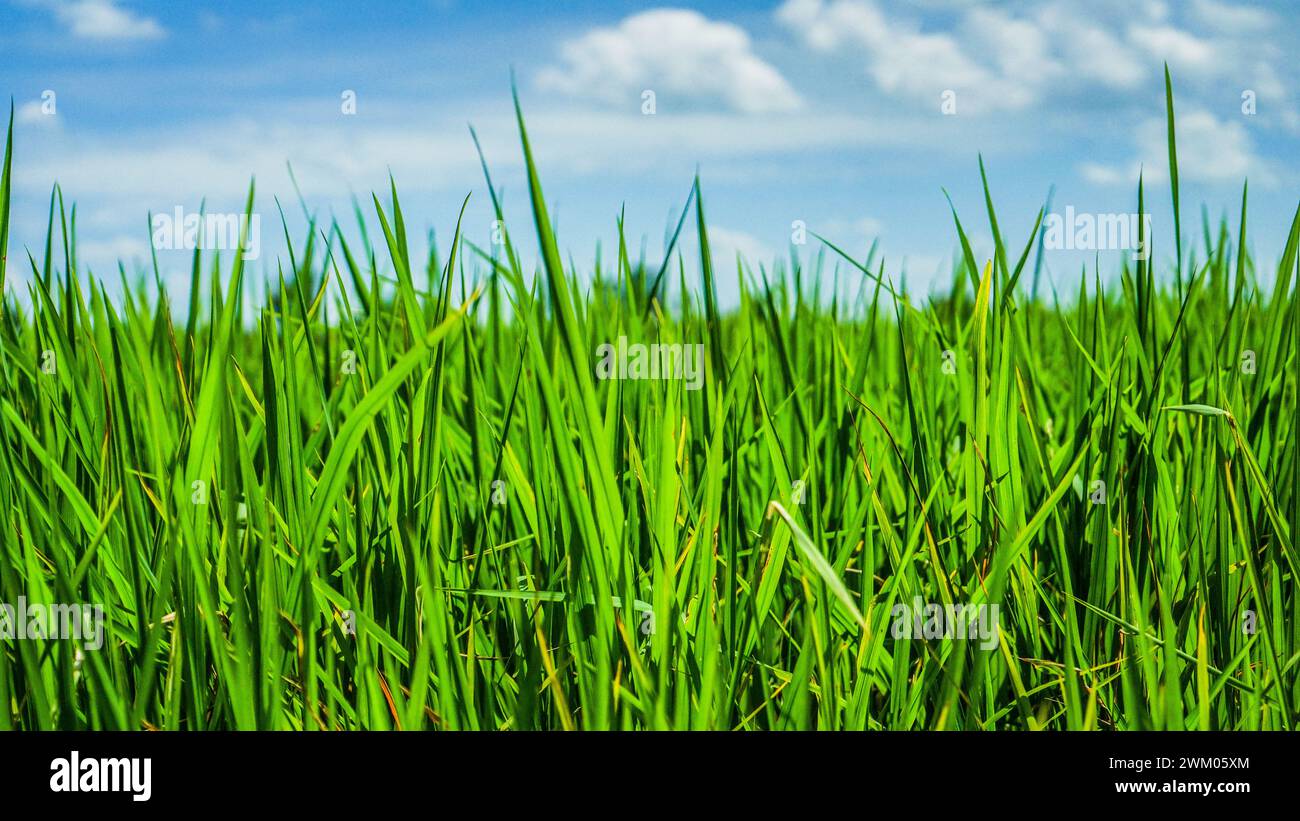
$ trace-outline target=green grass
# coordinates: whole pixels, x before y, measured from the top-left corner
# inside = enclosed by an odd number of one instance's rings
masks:
[[[564,265],[520,116],[534,222],[486,251],[457,235],[442,258],[412,259],[395,186],[353,243],[338,225],[315,225],[281,262],[272,304],[249,313],[242,262],[195,251],[189,307],[170,304],[160,278],[115,298],[76,265],[75,220],[56,191],[45,248],[0,262],[0,282],[30,288],[28,310],[6,289],[0,331],[0,601],[102,603],[112,624],[104,648],[80,651],[75,641],[0,640],[0,729],[638,729],[1295,729],[1300,715],[1296,533],[1300,515],[1296,387],[1298,210],[1282,258],[1261,271],[1246,252],[1246,189],[1239,222],[1183,244],[1181,225],[1158,235],[1153,260],[1080,276],[1078,295],[1063,303],[1030,300],[1024,282],[1038,228],[1021,244],[1003,235],[987,197],[994,256],[976,260],[958,220],[962,252],[949,295],[915,304],[878,266],[825,247],[806,270],[711,266],[700,182],[677,231],[698,231],[702,259],[634,262],[621,242],[614,271],[583,273]],[[707,378],[698,392],[677,381],[605,381],[595,378],[596,348],[617,339],[705,345]],[[986,651],[973,641],[893,639],[891,607],[914,601],[1000,605],[1000,640]],[[826,298],[834,265],[860,282],[855,300]],[[12,126],[0,189],[0,248],[7,239]],[[737,277],[740,307],[720,310],[716,281]],[[1171,180],[1178,212],[1172,93],[1169,97]],[[678,305],[663,297],[674,278],[686,295]],[[540,272],[520,267],[537,248]]]

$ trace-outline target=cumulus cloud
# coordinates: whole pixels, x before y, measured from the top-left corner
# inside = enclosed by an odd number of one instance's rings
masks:
[[[855,219],[832,219],[812,227],[821,235],[833,241],[856,245],[877,239],[884,231],[884,223],[878,218],[868,216]]]
[[[33,100],[24,103],[16,109],[16,120],[19,125],[30,125],[48,127],[52,127],[58,124],[58,120],[54,110],[48,112],[42,100]]]
[[[1137,58],[1134,51],[1119,34],[1112,32],[1094,19],[1081,18],[1066,4],[1049,4],[1039,9],[1034,20],[1048,35],[1075,79],[1085,82],[1094,81],[1106,88],[1128,90],[1138,87],[1148,75],[1148,66]]]
[[[769,265],[778,255],[766,242],[749,232],[717,225],[709,225],[708,230],[710,249],[716,268],[729,274],[734,269],[738,257],[750,266]],[[698,253],[689,241],[684,245],[688,252],[692,250],[697,257]]]
[[[115,235],[106,239],[79,241],[77,249],[80,260],[91,259],[104,262],[103,268],[111,270],[111,261],[133,262],[149,260],[151,255],[150,245],[139,235]]]
[[[746,113],[781,112],[799,109],[802,100],[779,71],[754,53],[749,35],[737,25],[710,19],[694,11],[667,8],[649,10],[626,18],[614,27],[598,28],[562,45],[560,62],[539,72],[537,80],[542,87],[611,104],[640,107],[643,90],[655,91],[657,106],[672,106],[672,97],[720,101],[732,109]]]
[[[888,15],[872,0],[789,0],[777,10],[777,20],[800,36],[806,45],[823,52],[851,51],[864,54],[867,73],[882,91],[931,103],[948,90],[956,93],[961,110],[1022,109],[1039,99],[1043,88],[1065,70],[1054,55],[1048,30],[1034,19],[1013,17],[995,8],[973,8],[963,15],[958,26],[949,31],[925,31],[917,21]]]
[[[1168,62],[1175,71],[1187,71],[1204,72],[1222,64],[1222,60],[1214,44],[1189,32],[1170,26],[1132,25],[1128,30],[1129,41],[1159,60]]]
[[[51,9],[57,21],[61,24],[74,36],[81,39],[105,41],[127,41],[159,39],[165,35],[165,30],[154,18],[143,16],[122,6],[115,0],[49,0],[43,4]]]
[[[1246,178],[1268,185],[1276,181],[1275,171],[1270,165],[1257,156],[1246,128],[1239,121],[1226,121],[1201,108],[1177,115],[1176,130],[1179,176],[1184,180],[1212,183],[1239,183]],[[1080,166],[1080,174],[1088,181],[1105,185],[1135,185],[1140,170],[1147,181],[1160,182],[1168,179],[1167,141],[1166,122],[1161,118],[1152,118],[1140,124],[1135,137],[1138,157],[1126,166],[1089,162]]]
[[[1276,17],[1269,11],[1264,9],[1232,5],[1214,0],[1192,0],[1191,6],[1192,14],[1202,23],[1217,30],[1238,33],[1255,32],[1263,30],[1274,24]]]
[[[1284,55],[1261,37],[1274,19],[1270,13],[1213,0],[1197,0],[1174,17],[1165,3],[1102,2],[1084,9],[1063,0],[1051,0],[1016,11],[972,3],[953,8],[948,16],[921,20],[873,0],[787,0],[776,12],[777,20],[814,50],[863,60],[866,73],[883,92],[927,106],[936,105],[945,91],[955,91],[959,113],[1024,110],[1058,93],[1090,93],[1098,90],[1131,91],[1159,78],[1162,63],[1167,62],[1177,77],[1205,84],[1229,82],[1252,83],[1278,100],[1283,94],[1273,64],[1284,64]]]

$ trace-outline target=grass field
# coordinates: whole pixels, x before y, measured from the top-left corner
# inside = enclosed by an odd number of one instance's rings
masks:
[[[1238,224],[1157,231],[1150,262],[1111,255],[1116,271],[1086,271],[1068,300],[1030,298],[1039,226],[1004,234],[988,201],[992,259],[976,259],[959,221],[950,226],[964,250],[947,297],[921,300],[897,293],[886,269],[825,247],[808,267],[713,267],[699,183],[678,230],[699,233],[700,258],[635,261],[622,246],[612,269],[594,277],[564,264],[519,116],[534,219],[485,249],[458,237],[428,259],[411,259],[396,187],[362,217],[374,242],[327,224],[292,242],[272,302],[250,314],[244,295],[251,277],[238,255],[194,252],[189,306],[123,280],[124,298],[77,269],[74,224],[58,197],[44,248],[12,251],[0,270],[5,295],[0,333],[0,602],[101,604],[109,625],[101,649],[73,640],[0,640],[0,729],[708,729],[1295,729],[1300,713],[1297,571],[1300,471],[1297,455],[1297,211],[1281,260],[1250,259],[1245,189]],[[599,378],[597,349],[616,340],[703,346],[704,381]],[[993,641],[895,637],[897,605],[998,606]],[[8,246],[11,164],[23,162],[10,125],[1,194],[0,249]],[[740,307],[723,313],[716,297],[719,277],[740,280]],[[830,298],[832,276],[854,281],[855,299]],[[1169,175],[1179,211],[1172,94]],[[537,250],[541,271],[521,266]],[[29,309],[12,292],[30,288]]]

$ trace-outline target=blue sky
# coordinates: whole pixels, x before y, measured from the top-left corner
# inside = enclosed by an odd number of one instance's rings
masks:
[[[239,210],[251,175],[257,179],[266,264],[275,264],[279,198],[298,237],[304,223],[285,167],[291,162],[309,208],[352,225],[349,196],[385,190],[390,169],[396,179],[411,234],[449,237],[462,199],[472,193],[464,232],[478,244],[488,243],[492,215],[466,124],[476,127],[517,237],[531,238],[521,158],[510,106],[510,71],[514,72],[562,246],[580,263],[591,260],[598,239],[611,254],[617,213],[626,206],[629,241],[657,262],[666,230],[700,169],[715,254],[729,263],[737,249],[756,262],[787,253],[794,220],[860,254],[877,237],[889,271],[919,290],[942,285],[957,242],[944,193],[947,189],[982,255],[990,251],[976,158],[983,154],[1004,234],[1018,251],[1049,188],[1055,186],[1053,212],[1123,213],[1134,210],[1138,168],[1146,168],[1158,258],[1172,253],[1161,65],[1168,61],[1175,79],[1185,242],[1200,238],[1200,207],[1235,224],[1243,179],[1249,177],[1251,244],[1265,270],[1274,266],[1300,193],[1300,73],[1296,69],[1300,8],[1289,2],[1242,4],[1220,0],[1020,3],[858,0],[653,4],[618,2],[417,2],[368,5],[343,2],[148,3],[125,0],[0,0],[0,87],[17,106],[12,261],[42,247],[49,192],[56,180],[77,207],[81,266],[112,282],[119,257],[131,269],[149,258],[148,211]],[[1072,284],[1093,253],[1051,251],[1044,260],[1054,281]],[[188,256],[165,251],[160,258],[172,285],[184,289]],[[1097,256],[1104,274],[1118,263],[1118,251]],[[341,111],[344,91],[356,94],[356,114]],[[642,113],[646,90],[654,91],[655,113]]]

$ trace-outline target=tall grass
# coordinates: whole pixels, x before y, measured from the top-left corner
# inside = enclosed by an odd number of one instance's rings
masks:
[[[242,260],[195,250],[188,310],[126,280],[117,299],[77,268],[74,224],[55,198],[45,248],[1,263],[24,271],[29,311],[5,293],[0,331],[0,602],[95,602],[106,606],[111,636],[99,651],[72,641],[0,640],[0,728],[187,729],[887,728],[892,729],[1294,729],[1299,713],[1295,542],[1300,506],[1296,387],[1298,211],[1267,291],[1246,248],[1246,190],[1238,223],[1189,242],[1122,265],[1114,288],[1085,273],[1070,305],[1032,300],[1021,283],[1039,228],[1022,244],[1003,237],[988,197],[993,258],[976,260],[957,220],[963,255],[948,296],[916,304],[884,272],[827,246],[824,260],[861,278],[856,300],[820,295],[821,270],[713,269],[701,186],[690,203],[701,259],[634,262],[621,242],[614,277],[594,281],[563,263],[521,117],[539,273],[521,267],[534,241],[518,225],[491,254],[456,235],[444,259],[412,259],[396,188],[374,203],[381,249],[349,242],[339,225],[314,225],[282,261],[273,301],[250,315]],[[598,380],[594,351],[617,339],[705,345],[706,381],[697,392],[674,380]],[[916,601],[1000,605],[997,642],[894,639],[892,607]],[[6,244],[13,143],[11,124],[0,194],[0,248]],[[723,275],[739,280],[740,306],[723,314],[715,285]],[[1171,94],[1169,159],[1178,210]],[[676,277],[684,297],[670,308],[663,292]]]

